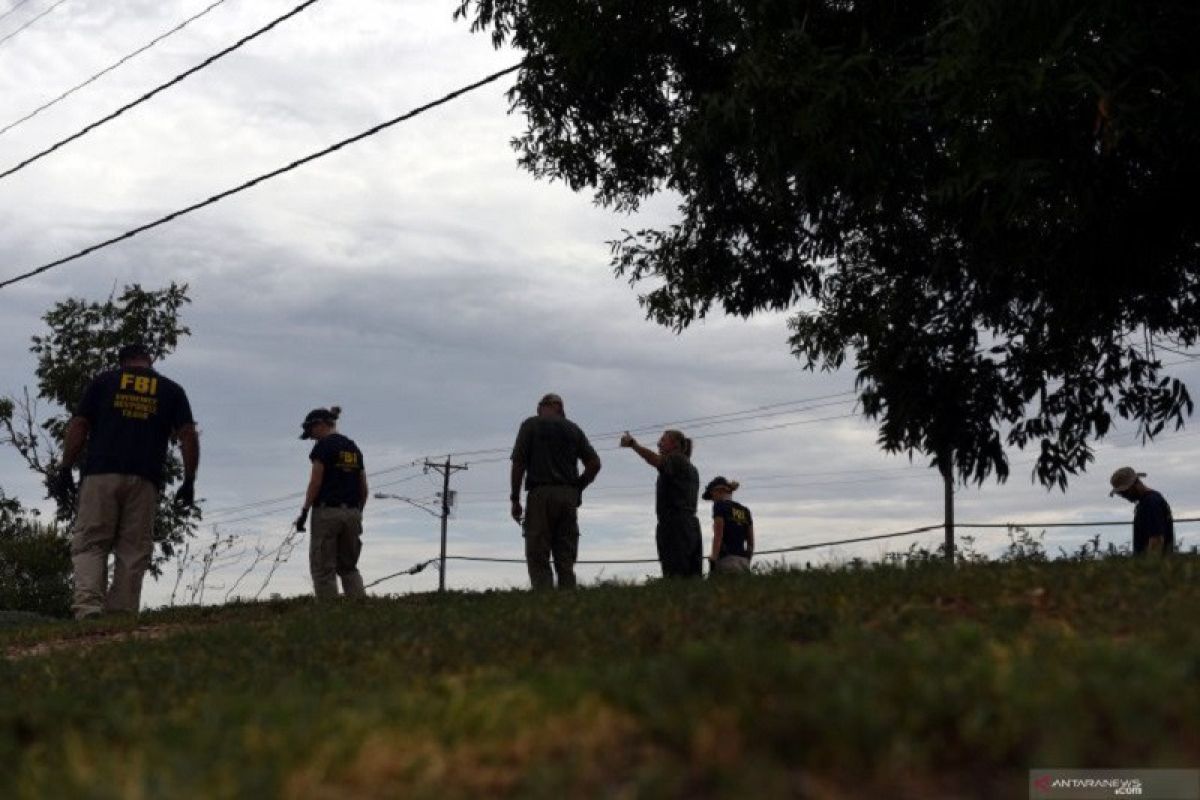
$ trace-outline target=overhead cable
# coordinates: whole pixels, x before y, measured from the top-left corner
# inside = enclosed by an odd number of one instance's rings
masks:
[[[755,551],[754,556],[783,554],[851,544],[903,537],[943,530],[944,522],[892,532],[796,545]],[[1115,522],[1067,523],[1002,523],[956,524],[955,528],[1013,528],[1088,527],[1114,525],[1129,526],[1129,521]],[[447,554],[446,560],[488,563],[527,564],[526,558],[516,558]],[[614,558],[610,559],[577,559],[574,564],[602,565],[659,563],[659,558]],[[439,558],[432,558],[406,570],[385,576],[366,586],[373,586],[395,577],[419,572],[429,565],[437,562]],[[1200,522],[1200,516],[1190,516],[1173,520],[1181,523]]]
[[[285,166],[259,176],[206,199],[99,243],[90,246],[70,255],[0,282],[0,289],[30,278],[54,268],[162,225],[187,214],[216,203],[221,200],[330,154],[348,145],[362,140],[492,82],[520,68],[523,64],[516,64],[449,93],[435,100],[305,157],[294,161]]]
[[[625,432],[636,433],[687,425],[703,427],[800,412],[840,404],[836,402],[823,403],[805,408],[790,408],[786,410],[776,410],[786,407],[804,405],[834,398],[842,398],[856,393],[851,390],[759,406],[718,414],[628,427],[620,430],[601,432],[591,438],[601,438],[620,435]],[[496,454],[509,452],[511,448],[505,447],[498,447],[469,451],[454,451],[439,457],[448,457],[461,458],[467,456]]]
[[[7,11],[0,15],[0,21],[6,18],[16,11],[30,0],[17,0],[11,8]]]
[[[2,38],[0,38],[0,45],[2,45],[53,11],[59,6],[63,4],[67,0],[59,0],[39,14],[29,20],[24,24]],[[4,15],[11,13],[20,3]]]
[[[3,172],[0,172],[0,179],[6,178],[66,145],[82,137],[99,127],[117,118],[129,110],[147,101],[163,91],[179,83],[237,49],[311,6],[320,0],[306,0],[301,4],[230,46],[125,105]]]
[[[304,499],[306,493],[302,491],[270,499],[251,503],[230,509],[222,509],[204,513],[204,522],[220,525],[230,525],[235,523],[279,513],[288,504]],[[411,476],[378,484],[374,488],[387,488],[421,477],[422,472]],[[264,509],[250,513],[239,513],[243,511],[249,511],[256,508]],[[211,519],[215,516],[223,517],[218,519]],[[237,515],[230,519],[231,514]]]
[[[847,413],[817,418],[800,420],[768,426],[695,435],[690,439],[700,439],[739,435],[747,433],[770,431],[798,426],[854,418],[858,416],[853,413]],[[496,463],[509,460],[508,456],[499,456],[499,457],[475,460],[469,462],[472,466]],[[603,447],[594,448],[599,452],[608,452],[623,449],[619,444]]]
[[[178,32],[191,23],[206,15],[219,6],[227,0],[216,0],[196,14],[188,18],[169,30],[153,39],[146,44],[123,57],[109,66],[36,108],[24,116],[0,128],[0,136],[27,121],[129,61],[174,34]]]

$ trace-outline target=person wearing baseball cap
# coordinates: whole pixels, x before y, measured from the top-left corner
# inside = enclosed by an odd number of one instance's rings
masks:
[[[524,420],[519,428],[511,456],[510,483],[511,517],[522,526],[527,566],[532,588],[536,590],[554,589],[556,577],[558,589],[573,589],[578,585],[574,569],[577,558],[579,537],[578,512],[584,489],[593,482],[601,467],[601,461],[582,429],[566,417],[562,398],[556,393],[547,393],[538,402],[536,414]],[[522,480],[527,491],[525,507],[521,502]]]
[[[338,597],[338,580],[346,597],[365,597],[363,578],[357,567],[362,548],[362,514],[369,495],[363,455],[354,441],[338,432],[336,424],[341,412],[340,406],[310,410],[302,424],[301,440],[311,439],[316,441],[309,455],[311,470],[303,507],[295,525],[297,531],[303,532],[311,509],[313,526],[310,536],[310,571],[316,598],[321,600]]]
[[[739,482],[729,480],[722,476],[717,476],[708,483],[701,498],[713,502],[713,533],[710,560],[712,574],[729,573],[749,573],[754,546],[754,531],[752,515],[748,508],[732,499],[733,492],[739,488]]]
[[[1168,554],[1174,551],[1173,515],[1170,506],[1162,495],[1144,484],[1141,479],[1147,475],[1128,466],[1115,470],[1110,479],[1111,488],[1110,496],[1118,495],[1135,504],[1133,527],[1133,551],[1135,555],[1147,553]]]

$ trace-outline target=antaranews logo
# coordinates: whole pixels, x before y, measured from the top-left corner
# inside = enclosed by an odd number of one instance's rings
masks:
[[[1038,792],[1045,793],[1051,790],[1053,782],[1053,776],[1046,774],[1035,777],[1032,782],[1033,786]]]

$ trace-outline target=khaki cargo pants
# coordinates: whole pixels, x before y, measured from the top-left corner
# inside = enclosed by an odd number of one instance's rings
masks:
[[[366,593],[357,565],[361,553],[362,513],[359,508],[317,506],[313,508],[310,539],[310,568],[315,594],[319,600],[338,597],[337,581],[340,577],[343,592],[348,597],[364,597]]]
[[[712,571],[717,574],[747,574],[751,572],[751,566],[750,559],[745,557],[731,554],[723,556],[713,563]]]
[[[158,496],[157,488],[151,481],[138,476],[119,474],[99,474],[84,477],[80,490],[77,513],[73,528],[71,549],[74,575],[74,598],[72,608],[77,619],[97,615],[104,611],[135,612],[139,610],[143,577],[151,562],[153,546],[153,528]],[[109,553],[115,556],[112,585],[107,587]]]
[[[577,518],[580,490],[572,486],[556,485],[535,487],[528,492],[524,531],[527,566],[533,589],[553,589],[556,575],[559,589],[576,588],[574,565],[577,558],[579,533]],[[551,572],[551,556],[555,568]]]

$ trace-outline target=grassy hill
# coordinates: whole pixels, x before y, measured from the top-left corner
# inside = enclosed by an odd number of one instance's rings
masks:
[[[141,618],[0,630],[0,797],[575,797],[1025,797],[1030,767],[1200,767],[1200,557],[1180,556],[1164,563],[1129,560],[972,564],[953,569],[937,564],[776,573],[722,581],[595,587],[564,595],[511,592],[431,594],[322,605],[303,600],[145,614]]]

